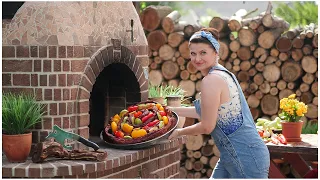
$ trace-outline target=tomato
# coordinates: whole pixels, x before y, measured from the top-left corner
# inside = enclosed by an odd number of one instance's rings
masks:
[[[112,132],[115,133],[116,130],[117,132],[117,126],[116,122],[112,122],[111,125]]]
[[[143,114],[141,113],[143,112],[139,111],[135,113],[134,116],[136,118],[137,118],[141,115]]]
[[[162,111],[159,111],[160,115],[162,116],[166,116],[167,115],[166,112]]]
[[[136,106],[132,106],[128,107],[128,111],[130,112],[135,111],[138,109],[138,106],[134,105]]]
[[[115,136],[118,138],[123,138],[124,137],[124,133],[121,131],[115,131]]]
[[[168,117],[167,116],[163,116],[162,119],[165,125],[168,124]]]

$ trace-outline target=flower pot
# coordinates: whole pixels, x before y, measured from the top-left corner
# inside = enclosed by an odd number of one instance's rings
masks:
[[[164,98],[162,97],[155,97],[151,98],[147,98],[150,100],[158,103],[162,105],[164,105]]]
[[[168,96],[166,97],[167,101],[167,105],[169,106],[176,107],[180,107],[181,105],[181,96]]]
[[[29,154],[31,149],[32,139],[32,134],[31,132],[26,134],[13,135],[9,135],[3,134],[2,137],[2,144],[4,153],[6,156],[9,162],[25,162]]]
[[[298,121],[300,122],[281,122],[282,126],[282,133],[285,137],[288,142],[300,142],[301,140],[301,134],[303,123],[303,121]]]

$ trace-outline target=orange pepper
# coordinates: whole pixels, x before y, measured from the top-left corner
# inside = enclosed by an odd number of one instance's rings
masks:
[[[164,111],[164,108],[161,106],[159,109],[158,107],[159,111]]]
[[[167,116],[163,116],[162,119],[165,125],[168,124],[168,117]]]
[[[138,130],[133,130],[131,134],[132,138],[137,138],[145,136],[147,133],[148,132],[144,129],[140,129]]]
[[[123,123],[122,130],[127,133],[131,133],[133,129],[133,126],[130,125],[126,123],[124,125]]]
[[[111,125],[112,132],[115,133],[116,130],[117,132],[117,126],[116,122],[112,122]]]
[[[156,106],[159,110],[160,106],[161,108],[161,104],[157,103]]]

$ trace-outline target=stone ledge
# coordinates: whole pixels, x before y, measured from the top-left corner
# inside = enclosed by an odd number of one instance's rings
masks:
[[[24,163],[9,163],[3,154],[2,167],[2,177],[27,177],[38,178],[61,177],[67,176],[80,177],[81,175],[100,172],[105,172],[104,176],[108,176],[107,172],[112,173],[119,172],[126,168],[140,164],[154,158],[160,157],[156,160],[160,159],[162,155],[160,154],[167,153],[172,153],[174,149],[178,149],[180,145],[186,142],[186,136],[173,140],[163,140],[158,144],[151,147],[147,149],[135,150],[124,150],[108,148],[104,145],[100,145],[101,149],[105,149],[108,153],[108,157],[106,161],[101,162],[83,161],[59,160],[53,160],[45,162],[40,164],[32,163],[31,159],[29,159]],[[180,152],[177,151],[180,158]],[[176,158],[173,159],[177,160]]]

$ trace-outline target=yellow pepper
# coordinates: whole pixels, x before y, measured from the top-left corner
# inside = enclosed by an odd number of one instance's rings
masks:
[[[162,105],[159,109],[159,111],[164,111],[164,107],[163,109]]]
[[[133,126],[130,125],[126,123],[124,125],[123,123],[122,130],[127,133],[131,133],[133,129]]]
[[[116,130],[117,132],[117,126],[116,122],[112,122],[111,125],[111,127],[113,134]]]
[[[168,117],[167,116],[163,116],[162,119],[165,125],[168,124]]]
[[[132,138],[137,138],[145,136],[147,133],[148,132],[144,129],[140,129],[138,130],[133,130],[131,134]]]
[[[117,114],[112,118],[113,122],[114,122],[118,123],[120,119],[120,116]]]

